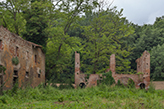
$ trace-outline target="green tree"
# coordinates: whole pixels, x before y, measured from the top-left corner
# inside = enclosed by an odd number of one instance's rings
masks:
[[[152,48],[150,53],[151,55],[150,54],[151,58],[150,64],[151,66],[151,78],[155,79],[156,80],[164,80],[164,60],[163,56],[164,58],[164,53],[163,48],[164,50],[164,44],[160,46],[160,45],[157,46]]]
[[[31,0],[31,2],[29,6],[29,7],[24,10],[24,16],[27,22],[26,25],[26,30],[23,34],[23,37],[27,40],[43,46],[45,48],[47,43],[48,42],[46,42],[48,38],[46,33],[45,30],[48,26],[48,22],[49,18],[50,17],[48,12],[50,7],[52,7],[52,6],[51,2],[50,2],[46,0]]]
[[[25,29],[26,20],[23,17],[22,8],[23,10],[24,5],[26,5],[26,0],[17,0],[19,1],[13,0],[7,0],[4,2],[5,1],[0,2],[0,25],[2,25],[10,30],[10,31],[19,35],[21,35],[21,31],[22,33]]]
[[[135,60],[141,56],[141,55],[145,50],[150,51],[152,48],[158,46],[156,45],[160,45],[161,46],[164,42],[164,28],[163,30],[164,24],[164,19],[163,19],[164,17],[160,17],[159,19],[158,17],[153,25],[146,25],[146,24],[142,26],[139,26],[135,25],[135,33],[132,37],[135,39],[130,42],[133,42],[128,45],[130,45],[134,47],[134,48],[131,55],[130,54],[129,60],[131,60],[131,65],[133,69],[136,69],[136,65]]]
[[[102,10],[93,14],[94,18],[92,19],[91,20],[91,24],[87,26],[84,26],[84,33],[85,40],[83,43],[84,48],[82,54],[83,52],[83,62],[84,64],[82,66],[83,71],[86,72],[86,71],[92,73],[104,72],[109,65],[109,61],[111,53],[112,54],[116,54],[116,61],[117,65],[116,67],[117,73],[128,73],[129,67],[130,62],[126,58],[130,53],[131,48],[126,46],[126,43],[124,43],[123,38],[125,37],[129,37],[134,32],[132,27],[124,23],[125,19],[126,18],[121,18],[122,14],[122,9],[120,12],[115,9],[117,8],[114,8],[110,10],[108,8],[106,11]]]
[[[81,18],[80,19],[80,14],[81,14],[87,10],[92,10],[97,4],[96,5],[96,0],[93,0],[92,2],[89,0],[74,0],[76,1],[68,0],[63,0],[58,2],[59,5],[55,6],[58,7],[54,12],[55,12],[54,18],[50,19],[50,22],[48,23],[48,27],[46,30],[46,31],[48,34],[49,40],[48,38],[47,48],[47,52],[46,54],[47,58],[46,62],[47,70],[46,68],[47,73],[47,77],[53,77],[51,76],[56,74],[55,73],[59,75],[62,73],[66,73],[64,74],[66,75],[75,68],[70,67],[71,58],[73,58],[69,55],[71,54],[73,49],[79,49],[81,39],[78,37],[70,37],[69,32],[70,29],[73,29],[78,26],[77,23]],[[53,56],[53,60],[52,58]]]

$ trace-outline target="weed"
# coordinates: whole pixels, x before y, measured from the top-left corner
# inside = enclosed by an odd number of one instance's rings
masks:
[[[31,108],[60,108],[58,109],[67,108],[99,108],[103,109],[112,108],[158,108],[156,109],[164,108],[163,102],[164,96],[164,91],[160,90],[153,90],[147,91],[133,88],[117,87],[119,86],[114,87],[110,87],[109,85],[102,84],[102,85],[90,88],[78,89],[64,89],[60,90],[59,88],[55,88],[49,85],[47,86],[42,86],[42,85],[35,88],[31,88],[29,87],[23,90],[21,89],[17,89],[16,94],[12,94],[12,90],[6,91],[5,91],[3,96],[0,96],[0,104],[1,108]]]

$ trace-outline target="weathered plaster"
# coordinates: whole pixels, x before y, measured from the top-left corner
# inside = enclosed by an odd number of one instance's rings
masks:
[[[3,83],[5,83],[5,84],[3,88],[5,89],[3,90],[10,89],[13,87],[13,78],[17,76],[14,76],[13,73],[14,75],[14,70],[17,71],[18,71],[18,76],[17,74],[18,79],[18,83],[19,87],[25,87],[28,85],[32,86],[30,87],[35,87],[40,84],[40,83],[45,82],[45,55],[42,50],[41,46],[25,40],[20,37],[17,35],[12,33],[5,28],[1,26],[0,27],[0,41],[2,41],[2,43],[0,51],[0,65],[1,65],[7,68],[6,69],[5,74],[3,74]],[[18,65],[14,65],[12,62],[12,58],[14,57],[18,57],[19,61],[19,63]],[[37,62],[35,62],[35,54],[37,57]],[[38,77],[38,68],[40,77]]]

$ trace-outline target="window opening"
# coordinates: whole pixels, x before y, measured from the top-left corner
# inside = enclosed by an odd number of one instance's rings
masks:
[[[29,57],[29,53],[30,52],[26,51],[26,58],[28,61]]]
[[[18,76],[18,71],[16,70],[14,70],[14,75],[17,76]]]
[[[0,50],[2,50],[2,40],[0,40]]]
[[[13,87],[18,81],[18,77],[13,77]]]
[[[37,63],[37,55],[35,55],[35,63]]]
[[[26,72],[26,73],[25,77],[28,78],[29,76],[29,72]]]
[[[17,58],[19,55],[18,50],[19,52],[19,49],[16,45],[16,54]]]
[[[18,84],[18,71],[16,70],[14,70],[13,79],[13,87],[17,82]]]
[[[38,78],[40,78],[40,74],[38,74]]]

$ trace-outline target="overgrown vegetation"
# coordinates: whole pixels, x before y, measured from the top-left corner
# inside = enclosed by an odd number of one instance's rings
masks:
[[[135,88],[135,83],[130,77],[127,84],[128,89],[129,88]]]
[[[163,99],[164,101],[164,91],[160,90],[148,90],[148,91],[132,88],[124,88],[116,86],[114,87],[110,87],[106,85],[103,85],[95,87],[83,89],[65,89],[61,90],[50,86],[45,86],[41,85],[33,89],[33,88],[28,87],[30,88],[22,89],[18,89],[16,94],[14,94],[10,91],[6,91],[3,96],[0,96],[0,107],[3,108],[33,108],[85,108],[96,108],[94,109],[102,108],[100,109],[109,108],[133,108],[131,109],[138,108],[154,108],[159,109],[164,108]]]
[[[142,53],[146,50],[150,52],[151,56],[151,78],[154,78],[156,80],[164,80],[164,72],[163,55],[164,31],[163,27],[164,23],[164,16],[156,18],[156,20],[153,25],[147,25],[139,26],[130,22],[124,17],[122,17],[123,9],[119,10],[115,7],[111,7],[110,3],[105,0],[73,0],[57,0],[54,3],[53,0],[8,0],[6,1],[0,1],[0,24],[9,29],[10,31],[19,35],[23,38],[27,40],[43,46],[44,51],[46,55],[46,77],[48,81],[61,82],[73,82],[74,64],[74,57],[72,58],[74,51],[80,52],[81,57],[81,71],[85,73],[100,73],[104,72],[109,66],[109,59],[111,54],[116,54],[116,73],[125,73],[130,74],[135,73],[136,68],[136,64],[135,60],[140,57]]]
[[[12,62],[14,65],[18,65],[19,64],[19,60],[18,57],[14,57],[12,58]]]
[[[101,74],[100,75],[100,80],[97,81],[97,84],[100,85],[106,85],[110,86],[115,83],[115,81],[113,77],[112,76],[112,72],[110,70],[109,72]],[[101,75],[102,75],[102,76],[101,77]]]

